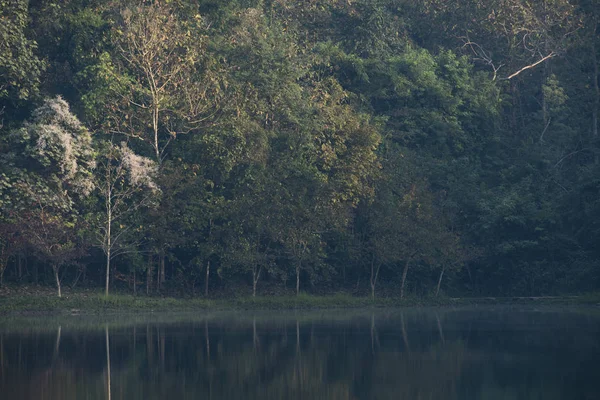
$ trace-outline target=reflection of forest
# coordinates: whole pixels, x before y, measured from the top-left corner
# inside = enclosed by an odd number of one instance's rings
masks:
[[[597,318],[568,315],[560,318],[548,313],[508,313],[492,317],[482,312],[457,313],[441,312],[394,312],[334,321],[326,318],[265,320],[252,318],[234,321],[213,319],[189,324],[165,325],[136,325],[131,327],[68,332],[59,326],[53,333],[32,331],[0,334],[0,392],[3,400],[25,399],[109,399],[143,399],[420,399],[597,398],[599,384],[594,376],[595,367],[600,359],[599,338],[600,324]]]

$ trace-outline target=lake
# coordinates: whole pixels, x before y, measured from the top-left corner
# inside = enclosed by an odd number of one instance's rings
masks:
[[[202,315],[127,315],[102,319],[79,316],[62,317],[58,319],[20,319],[0,318],[0,396],[1,400],[54,399],[263,399],[544,399],[600,399],[600,308],[540,307],[473,307],[469,308],[356,310],[218,313]]]

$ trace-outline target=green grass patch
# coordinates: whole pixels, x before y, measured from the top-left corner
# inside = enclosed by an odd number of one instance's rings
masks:
[[[60,298],[50,294],[40,294],[36,295],[26,294],[0,297],[0,313],[6,314],[15,313],[102,313],[140,311],[150,312],[171,311],[224,310],[264,310],[350,308],[379,307],[410,306],[432,304],[431,300],[418,299],[410,297],[402,300],[398,298],[381,298],[359,297],[344,293],[338,293],[331,295],[319,296],[303,293],[299,295],[261,296],[254,297],[248,296],[215,299],[193,298],[154,297],[136,296],[125,294],[112,294],[108,296],[98,293],[80,292],[73,292]]]
[[[94,314],[140,312],[182,312],[228,310],[299,310],[349,308],[372,308],[395,307],[483,305],[506,304],[589,305],[600,304],[600,293],[592,293],[580,296],[550,297],[502,297],[452,298],[444,296],[436,297],[418,297],[410,296],[403,299],[396,297],[379,297],[373,298],[361,296],[355,296],[342,292],[329,295],[314,295],[303,293],[299,295],[259,296],[255,297],[247,296],[214,299],[134,296],[129,294],[112,294],[106,297],[102,292],[88,291],[73,291],[60,298],[50,292],[32,293],[13,292],[9,295],[0,296],[0,314]]]

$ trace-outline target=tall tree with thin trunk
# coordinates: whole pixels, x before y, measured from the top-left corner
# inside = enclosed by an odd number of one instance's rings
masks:
[[[106,111],[99,123],[103,131],[123,137],[139,144],[133,146],[152,156],[162,175],[170,146],[179,135],[197,133],[199,129],[213,124],[224,96],[224,81],[225,74],[221,74],[221,65],[207,49],[208,39],[208,27],[201,15],[182,10],[178,4],[165,2],[137,2],[109,12],[116,21],[109,35],[110,51],[102,54],[99,64],[93,67],[96,76],[102,77],[86,99],[95,99],[87,103],[88,109],[97,106]],[[158,204],[156,213],[148,218],[145,224],[151,238],[150,248],[156,253],[158,270],[156,277],[156,286],[159,291],[165,279],[165,259],[171,239],[169,235],[170,229],[166,204]],[[164,180],[156,180],[156,184],[166,193]],[[96,96],[97,93],[109,93],[108,96]],[[100,97],[104,101],[98,104]]]
[[[134,236],[139,236],[138,228],[129,220],[136,210],[151,205],[158,197],[160,191],[155,183],[155,179],[157,171],[156,164],[153,160],[137,155],[124,142],[118,147],[111,142],[99,144],[98,171],[96,175],[96,186],[98,195],[104,207],[103,211],[98,219],[97,240],[106,257],[105,286],[105,295],[109,294],[111,260],[119,255],[133,251],[137,251],[137,240]]]
[[[110,39],[114,49],[110,55],[106,54],[97,67],[99,75],[105,77],[105,82],[99,84],[100,90],[110,87],[111,99],[109,104],[99,104],[107,111],[103,127],[111,133],[117,133],[145,143],[149,146],[158,165],[162,164],[169,144],[180,134],[188,133],[208,122],[218,111],[218,102],[222,98],[221,75],[217,73],[218,68],[206,51],[207,42],[206,27],[201,16],[197,15],[192,18],[182,18],[187,14],[181,13],[171,4],[159,2],[145,2],[135,6],[123,7],[115,17],[116,22],[110,34]]]

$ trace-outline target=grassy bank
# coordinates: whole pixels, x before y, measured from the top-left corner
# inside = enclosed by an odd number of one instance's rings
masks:
[[[60,299],[51,291],[37,288],[39,290],[19,290],[5,291],[0,296],[0,314],[94,314],[140,312],[180,312],[234,310],[276,310],[299,309],[305,310],[316,309],[340,308],[442,306],[512,304],[577,305],[593,305],[600,304],[600,293],[577,296],[551,297],[467,297],[461,298],[439,297],[410,297],[403,299],[395,297],[380,297],[373,300],[369,297],[359,297],[344,293],[321,296],[307,294],[272,296],[217,298],[219,299],[134,296],[129,294],[116,294],[105,296],[100,291],[76,291],[68,293]]]
[[[304,294],[297,296],[275,296],[239,297],[224,299],[184,298],[160,297],[146,297],[121,294],[105,296],[98,293],[73,293],[62,298],[51,295],[21,295],[0,297],[0,314],[25,313],[93,313],[136,312],[183,312],[201,310],[275,310],[298,309],[351,308],[376,307],[409,306],[439,304],[446,304],[449,299],[440,299],[436,303],[431,299],[426,300],[412,298],[403,300],[392,298],[381,298],[374,301],[366,297],[356,297],[346,294],[337,294],[326,296],[319,296]]]

